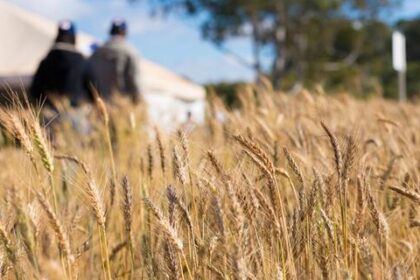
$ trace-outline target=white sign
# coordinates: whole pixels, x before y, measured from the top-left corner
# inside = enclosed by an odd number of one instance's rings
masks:
[[[392,38],[393,52],[393,67],[396,71],[401,72],[406,72],[406,44],[405,37],[401,32],[397,31],[396,30],[393,34]]]

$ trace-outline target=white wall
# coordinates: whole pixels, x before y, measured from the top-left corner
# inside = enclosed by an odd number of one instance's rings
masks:
[[[145,102],[148,104],[149,116],[151,122],[159,125],[163,130],[170,131],[177,129],[179,125],[186,121],[188,112],[191,112],[193,121],[199,124],[204,122],[205,114],[205,99],[199,100],[192,102],[185,102],[179,99],[157,93],[156,94],[150,93],[144,95]]]

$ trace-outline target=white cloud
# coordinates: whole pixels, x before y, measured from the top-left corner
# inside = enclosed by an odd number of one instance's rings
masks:
[[[93,10],[91,6],[85,2],[81,0],[9,0],[9,1],[34,12],[47,17],[51,19],[57,20],[65,18],[74,19],[89,15]]]

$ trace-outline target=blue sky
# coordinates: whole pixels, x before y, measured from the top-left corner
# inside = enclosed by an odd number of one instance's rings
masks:
[[[235,61],[232,57],[221,53],[208,42],[201,39],[200,32],[192,23],[175,17],[163,18],[150,17],[150,10],[143,4],[128,4],[126,0],[8,0],[20,6],[54,20],[69,18],[76,22],[78,29],[91,34],[102,40],[106,40],[110,20],[117,15],[126,18],[129,23],[129,41],[135,45],[143,56],[156,62],[198,83],[203,83],[221,81],[252,80],[253,72]],[[420,14],[420,0],[405,0],[402,7],[386,17],[394,19],[415,17]],[[228,42],[227,47],[252,62],[250,42],[244,38]]]

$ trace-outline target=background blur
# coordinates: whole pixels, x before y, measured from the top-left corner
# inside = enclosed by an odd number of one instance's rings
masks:
[[[407,36],[408,80],[408,97],[420,96],[420,0],[315,0],[311,1],[299,0],[282,1],[264,0],[142,0],[133,1],[115,0],[38,0],[11,0],[10,2],[54,20],[68,18],[75,21],[79,29],[102,39],[107,37],[109,21],[116,16],[125,17],[129,22],[129,39],[144,56],[198,83],[215,86],[232,103],[234,99],[234,86],[243,82],[253,81],[258,74],[264,74],[272,78],[275,86],[281,89],[290,90],[321,85],[326,89],[337,92],[344,91],[363,97],[373,94],[397,97],[397,75],[392,68],[391,53],[391,36],[393,30],[399,29]]]

